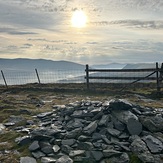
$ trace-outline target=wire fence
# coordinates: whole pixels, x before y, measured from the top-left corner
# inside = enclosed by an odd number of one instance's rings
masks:
[[[5,86],[7,87],[11,85],[20,85],[32,83],[51,84],[60,83],[58,84],[67,83],[65,84],[72,83],[83,83],[87,85],[86,89],[95,89],[95,87],[102,88],[110,87],[113,88],[117,87],[121,89],[132,86],[141,87],[148,86],[157,88],[158,91],[162,88],[163,70],[163,63],[160,69],[157,63],[155,68],[145,69],[126,69],[128,70],[122,69],[92,69],[87,65],[86,64],[86,69],[79,69],[57,70],[45,70],[47,71],[37,69],[31,70],[8,70],[10,69],[1,70],[0,79],[0,84],[1,86]]]

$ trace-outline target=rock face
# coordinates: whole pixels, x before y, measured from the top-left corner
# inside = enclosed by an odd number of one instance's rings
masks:
[[[43,163],[82,163],[86,162],[97,163],[105,163],[109,162],[114,163],[128,163],[131,161],[129,155],[133,155],[145,163],[149,162],[152,163],[161,163],[163,159],[163,143],[162,112],[157,110],[147,108],[143,108],[140,106],[135,106],[125,100],[117,99],[112,100],[103,102],[97,101],[83,101],[69,104],[62,107],[59,105],[53,106],[51,112],[41,113],[36,116],[38,124],[35,128],[31,126],[29,134],[27,137],[15,139],[21,145],[27,145],[30,141],[29,148],[33,157],[34,158],[21,158],[20,162],[24,163],[27,159],[28,163],[37,160]]]

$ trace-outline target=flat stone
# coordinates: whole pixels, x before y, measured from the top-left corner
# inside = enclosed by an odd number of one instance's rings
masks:
[[[115,150],[109,149],[106,150],[103,150],[103,154],[105,158],[106,156],[108,158],[114,156],[119,156],[123,153]]]
[[[55,154],[56,153],[60,150],[60,147],[57,145],[55,145],[52,147]]]
[[[84,150],[88,151],[93,149],[93,144],[90,142],[79,142],[78,145],[78,149],[83,150]]]
[[[40,148],[38,141],[34,141],[29,147],[28,149],[31,151],[34,151]]]
[[[52,146],[46,146],[42,148],[41,147],[41,151],[46,154],[50,154],[53,153],[53,150]]]
[[[154,116],[142,116],[141,115],[140,120],[143,126],[145,126],[149,131],[154,132],[162,132],[163,130],[163,118],[161,114],[158,114]]]
[[[80,135],[78,134],[81,134],[82,128],[77,128],[71,131],[66,133],[66,138],[70,138],[68,139],[73,138],[75,138]]]
[[[70,151],[69,155],[70,157],[83,156],[85,155],[85,150],[73,150],[71,151]]]
[[[55,163],[57,159],[56,159],[52,157],[42,157],[41,159],[41,163]]]
[[[121,132],[118,130],[110,128],[107,128],[107,132],[111,135],[117,137],[119,136]]]
[[[67,145],[71,146],[71,145],[75,144],[76,140],[74,139],[64,139],[66,140],[62,140],[61,144],[63,145]]]
[[[109,120],[110,122],[110,116],[108,115],[103,115],[101,119],[98,124],[100,126],[107,126],[108,122]]]
[[[119,121],[125,124],[127,124],[129,119],[132,119],[130,118],[137,120],[138,120],[138,117],[130,111],[128,110],[113,110],[112,113]]]
[[[63,156],[56,160],[56,163],[73,163],[73,160],[69,157],[65,155],[66,156]]]
[[[21,157],[20,159],[20,163],[37,163],[35,159],[31,157]]]
[[[90,140],[91,137],[86,136],[84,135],[80,135],[78,138],[79,141],[85,141]]]
[[[83,129],[83,132],[88,135],[89,135],[95,131],[97,127],[97,123],[98,122],[94,121],[92,122],[87,126]]]
[[[31,143],[31,141],[30,136],[22,136],[24,137],[19,137],[15,139],[15,142],[19,144],[20,145],[26,145]]]
[[[125,124],[119,121],[114,121],[114,124],[113,122],[115,129],[116,129],[120,131],[124,131],[126,127]]]
[[[47,116],[49,116],[53,114],[53,112],[44,112],[46,113],[41,113],[36,116],[39,118],[43,118]]]
[[[102,152],[100,151],[91,151],[91,154],[96,161],[100,161],[104,156]]]
[[[142,139],[146,142],[146,143],[152,154],[153,152],[155,154],[156,153],[160,153],[161,154],[163,150],[163,143],[158,139],[150,135],[146,136]]]
[[[126,100],[124,99],[113,99],[109,101],[109,107],[113,109],[114,110],[128,110],[132,108],[134,106]]]
[[[62,145],[61,147],[61,151],[69,155],[70,151],[72,151],[74,149],[67,145]]]
[[[39,151],[34,151],[33,153],[32,151],[32,156],[37,159],[38,159],[45,156],[45,154],[43,152]]]
[[[127,127],[127,128],[130,134],[133,135],[140,135],[140,134],[142,131],[142,125],[138,120],[131,118],[128,120]]]

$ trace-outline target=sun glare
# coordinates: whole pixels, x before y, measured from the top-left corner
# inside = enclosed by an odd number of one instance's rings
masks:
[[[85,13],[81,10],[76,10],[73,14],[71,19],[71,23],[73,27],[81,28],[86,26],[87,21],[87,17]]]

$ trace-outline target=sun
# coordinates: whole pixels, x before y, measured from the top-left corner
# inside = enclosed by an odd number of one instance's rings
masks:
[[[71,23],[73,27],[80,28],[85,27],[87,22],[87,17],[84,11],[80,10],[76,10],[73,14],[71,19]]]

